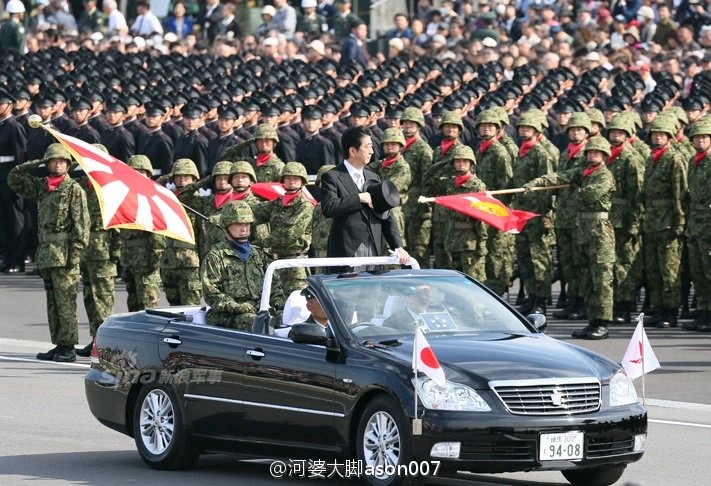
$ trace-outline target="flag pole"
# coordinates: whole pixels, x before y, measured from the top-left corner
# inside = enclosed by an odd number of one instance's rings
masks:
[[[642,327],[642,342],[641,353],[642,375],[642,388],[643,400],[642,404],[645,405],[646,403],[645,377],[645,347],[646,333],[643,326],[643,318],[644,314],[640,313],[639,319],[639,323]]]
[[[416,354],[418,349],[418,325],[416,324],[413,343],[413,358],[412,362],[414,377],[414,416],[412,424],[412,431],[413,435],[422,435],[422,424],[421,419],[418,418],[418,377],[417,362],[418,358]]]
[[[526,188],[514,188],[510,189],[505,189],[490,191],[483,191],[490,195],[504,195],[509,194],[522,193],[526,192]],[[568,188],[571,186],[568,184],[562,184],[564,185],[559,185],[540,187],[534,187],[529,190],[533,191],[543,191]],[[433,197],[420,196],[417,201],[418,203],[423,204],[428,203],[435,202],[435,198]]]

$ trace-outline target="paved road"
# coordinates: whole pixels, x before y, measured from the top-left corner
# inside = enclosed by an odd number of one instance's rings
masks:
[[[171,484],[177,481],[187,484],[222,484],[227,481],[238,481],[244,484],[284,484],[290,481],[272,479],[266,464],[242,461],[232,456],[215,455],[201,458],[195,470],[182,472],[156,472],[145,467],[135,451],[134,441],[102,426],[91,416],[84,398],[83,376],[88,366],[88,359],[69,365],[39,362],[33,359],[34,354],[49,348],[44,295],[40,278],[27,276],[0,276],[0,435],[0,485],[31,484],[123,484],[132,483]],[[711,473],[707,452],[711,449],[711,335],[672,330],[651,329],[647,333],[663,368],[646,376],[645,388],[650,420],[647,452],[641,462],[630,465],[619,484],[644,486],[706,484]],[[518,486],[567,484],[557,471],[500,475],[470,475],[455,479],[434,480],[432,484],[499,485],[504,484]],[[611,339],[596,342],[576,341],[619,362],[633,331],[632,325],[613,328]],[[565,340],[580,323],[550,321],[547,334]],[[80,338],[82,343],[88,342],[88,327],[81,303],[81,321]],[[125,291],[119,286],[116,311],[125,311]],[[345,484],[346,480],[326,482],[330,484]],[[641,378],[636,383],[641,396]]]

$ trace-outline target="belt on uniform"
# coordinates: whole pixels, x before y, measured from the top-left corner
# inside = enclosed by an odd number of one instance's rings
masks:
[[[64,241],[69,239],[69,235],[65,232],[56,233],[46,234],[41,233],[37,236],[40,243],[47,242]]]
[[[464,221],[455,221],[453,225],[454,229],[473,229],[475,228],[475,224],[474,222]]]
[[[290,259],[303,258],[307,258],[307,254],[297,254],[281,255],[275,254],[275,259]]]
[[[137,247],[142,246],[146,246],[147,244],[147,239],[149,238],[137,238],[135,239],[126,239],[122,241],[122,246],[125,248]]]
[[[168,245],[169,247],[176,248],[197,249],[197,246],[194,244],[177,240],[173,239],[170,239]]]
[[[11,155],[7,156],[0,156],[0,163],[5,163],[14,162],[15,160],[15,156]]]
[[[608,220],[609,216],[607,212],[578,212],[578,218],[586,220]]]
[[[670,206],[673,204],[674,200],[670,198],[656,198],[652,199],[648,198],[645,202],[645,206],[656,207]]]

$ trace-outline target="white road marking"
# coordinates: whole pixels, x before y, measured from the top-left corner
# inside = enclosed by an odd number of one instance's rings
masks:
[[[674,425],[703,428],[711,428],[711,424],[704,424],[684,422],[677,421],[673,421],[654,419],[648,419],[648,422],[654,423]]]
[[[74,363],[66,363],[50,361],[46,361],[28,358],[11,357],[7,356],[0,355],[0,361],[9,361],[26,362],[40,364],[48,364],[65,366],[74,367],[84,368],[86,369],[90,368],[90,364]]]
[[[677,401],[658,399],[649,398],[645,400],[645,405],[666,408],[682,409],[689,410],[706,411],[711,412],[711,404],[707,404],[688,402]]]

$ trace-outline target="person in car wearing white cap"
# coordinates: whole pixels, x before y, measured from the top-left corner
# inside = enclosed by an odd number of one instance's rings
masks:
[[[22,23],[25,11],[25,7],[21,0],[9,0],[6,5],[6,10],[9,14],[9,18],[0,28],[0,53],[13,49],[21,53],[26,53],[26,36],[24,27]]]

